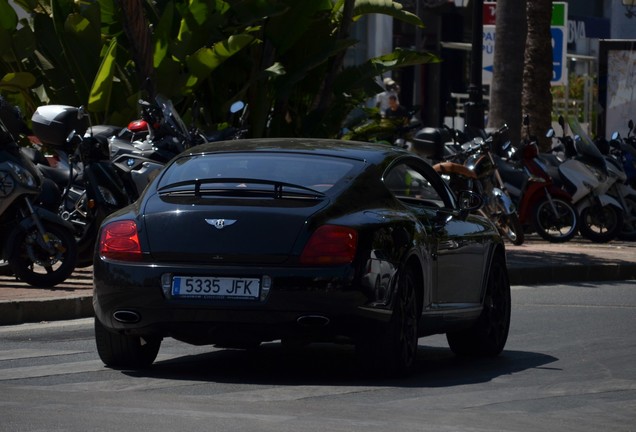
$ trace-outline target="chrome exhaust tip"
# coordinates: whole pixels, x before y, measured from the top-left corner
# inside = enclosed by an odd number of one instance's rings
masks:
[[[129,310],[118,310],[113,313],[113,317],[116,321],[127,324],[132,324],[137,323],[141,320],[141,316],[137,312]]]
[[[309,327],[322,327],[328,325],[330,322],[329,318],[321,315],[304,315],[297,318],[297,323],[302,326]]]

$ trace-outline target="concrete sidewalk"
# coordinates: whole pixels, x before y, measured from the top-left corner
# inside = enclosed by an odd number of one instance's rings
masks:
[[[510,279],[512,285],[534,285],[539,284],[606,281],[636,279],[636,244],[616,241],[605,244],[597,244],[578,238],[563,244],[550,244],[535,236],[529,236],[522,246],[515,246],[507,243],[507,255]],[[9,276],[0,276],[0,325],[8,325],[33,322],[74,319],[93,316],[92,299],[92,268],[78,269],[65,283],[52,288],[35,288],[18,281]]]

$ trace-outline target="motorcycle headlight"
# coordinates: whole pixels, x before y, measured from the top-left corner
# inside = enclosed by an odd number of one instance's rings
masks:
[[[18,181],[30,187],[35,187],[37,184],[35,177],[27,170],[21,166],[13,163],[14,162],[7,161],[8,165],[17,177]]]

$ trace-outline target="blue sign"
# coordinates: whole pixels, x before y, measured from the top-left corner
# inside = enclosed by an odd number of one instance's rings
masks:
[[[564,30],[561,28],[552,27],[551,30],[552,41],[553,63],[553,73],[552,82],[559,82],[563,79],[564,63],[563,55],[564,51]]]

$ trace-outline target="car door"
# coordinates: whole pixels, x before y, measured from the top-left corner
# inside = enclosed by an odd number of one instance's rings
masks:
[[[476,216],[460,217],[456,201],[437,173],[426,163],[417,159],[406,159],[389,168],[384,179],[387,186],[396,198],[405,204],[414,213],[426,229],[425,252],[431,254],[433,286],[431,292],[433,306],[451,309],[469,307],[479,303],[480,299],[488,237],[487,233],[493,229],[487,222]]]

